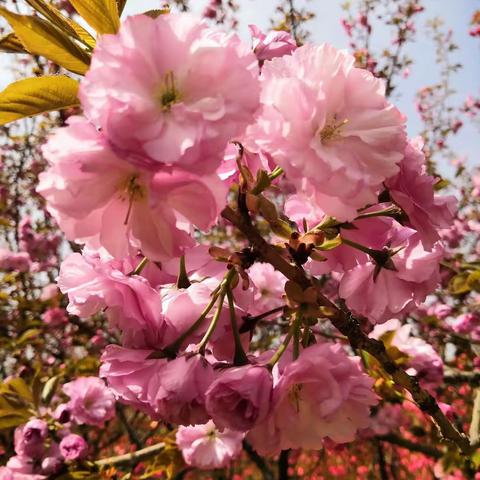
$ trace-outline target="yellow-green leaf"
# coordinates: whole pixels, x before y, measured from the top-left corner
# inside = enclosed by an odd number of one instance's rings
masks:
[[[320,250],[325,251],[331,250],[341,245],[342,243],[342,239],[340,235],[338,235],[333,238],[329,239],[325,239],[324,242],[316,247]]]
[[[92,49],[96,42],[94,37],[90,33],[77,23],[71,19],[63,15],[53,4],[43,0],[26,0],[28,4],[52,23],[68,35],[80,41]]]
[[[10,393],[8,394],[14,394],[23,399],[31,403],[33,401],[32,392],[30,388],[24,380],[20,377],[15,377],[2,384],[2,385],[0,390],[2,394]]]
[[[8,53],[27,53],[22,44],[18,38],[14,33],[10,33],[0,38],[0,51]]]
[[[471,288],[468,283],[468,277],[469,277],[468,273],[460,273],[452,278],[449,282],[449,286],[448,287],[450,292],[455,295],[461,295],[469,292]]]
[[[67,69],[75,73],[84,74],[88,69],[90,61],[90,57],[89,53],[81,48],[63,32],[49,22],[38,17],[23,15],[19,15],[0,7],[0,15],[6,19],[25,48],[32,54],[42,56]]]
[[[66,76],[53,76],[35,77],[21,80],[13,83],[0,93],[0,125],[22,118],[47,112],[54,111],[79,105],[79,101],[77,97],[78,87],[78,82]]]
[[[20,425],[27,422],[31,415],[26,411],[21,411],[17,410],[15,413],[3,414],[0,411],[0,430],[5,429],[12,428]],[[26,414],[19,414],[19,412],[23,412]]]
[[[116,33],[120,26],[119,12],[116,0],[70,0],[70,2],[76,10],[95,31],[101,34],[107,34]]]
[[[143,14],[155,19],[156,18],[161,15],[166,14],[167,14],[171,11],[170,10],[169,8],[165,8],[161,9],[154,9],[143,12]]]

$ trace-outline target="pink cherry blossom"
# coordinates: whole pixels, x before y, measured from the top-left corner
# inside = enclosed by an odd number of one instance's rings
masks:
[[[272,377],[268,369],[262,366],[248,365],[243,367],[230,368],[222,372],[209,388],[206,393],[206,406],[208,412],[218,427],[241,431],[247,431],[266,418],[270,411],[272,396],[273,382]]]
[[[441,358],[431,345],[421,338],[414,336],[413,326],[409,324],[403,324],[397,319],[392,319],[380,325],[376,325],[370,335],[372,338],[383,339],[388,334],[389,344],[396,347],[402,352],[409,356],[406,362],[407,372],[417,376],[422,387],[427,389],[432,390],[439,386],[443,380],[443,362]]]
[[[295,40],[289,32],[279,30],[277,31],[272,31],[267,34],[263,33],[256,25],[249,25],[249,29],[253,40],[253,49],[255,54],[260,62],[282,56],[291,54],[297,47]]]
[[[90,68],[80,86],[80,99],[86,115],[96,126],[101,127],[118,152],[131,163],[153,168],[175,165],[200,173],[212,172],[220,165],[227,142],[242,134],[247,125],[252,121],[259,104],[258,68],[255,56],[236,34],[228,35],[187,14],[168,14],[153,19],[145,15],[132,16],[125,21],[116,35],[104,35],[97,43]]]
[[[283,299],[284,289],[286,278],[269,264],[265,263],[256,263],[249,268],[248,273],[249,277],[252,281],[256,288],[253,305],[249,312],[253,315],[257,315],[286,304]]]
[[[69,255],[62,264],[58,281],[59,286],[62,292],[68,295],[69,303],[67,309],[69,313],[84,317],[88,317],[105,309],[111,328],[118,328],[122,333],[123,345],[129,347],[144,348],[165,346],[163,343],[165,326],[160,295],[151,286],[146,278],[138,275],[131,275],[131,262],[121,262],[94,252],[84,252],[83,255],[76,253]]]
[[[67,434],[61,441],[59,445],[60,450],[61,454],[65,460],[70,461],[80,460],[86,457],[88,450],[88,445],[84,438],[79,435],[75,434]]]
[[[101,365],[99,375],[106,380],[107,384],[118,400],[135,408],[143,411],[153,417],[156,415],[155,408],[151,405],[149,393],[153,389],[156,382],[158,372],[162,369],[167,360],[165,359],[149,359],[154,350],[140,349],[132,349],[126,348],[116,345],[108,345],[103,352],[101,359]]]
[[[59,307],[55,307],[46,310],[42,315],[42,319],[45,324],[52,327],[56,327],[64,324],[68,322],[68,319],[65,310]]]
[[[4,248],[0,248],[0,270],[8,271],[28,272],[31,266],[31,260],[29,254],[26,252],[13,252],[9,250]]]
[[[113,393],[99,377],[80,377],[75,380],[63,385],[63,392],[71,398],[68,404],[72,419],[78,424],[82,424],[102,426],[105,421],[109,420],[115,416],[115,399]]]
[[[180,426],[176,435],[176,441],[185,461],[188,465],[203,469],[213,469],[225,467],[236,457],[240,454],[242,447],[243,433],[225,429],[222,431],[218,430],[213,422],[210,421],[202,425],[184,426]]]
[[[422,152],[423,141],[417,138],[407,145],[404,158],[401,163],[399,173],[386,181],[386,185],[392,198],[407,214],[410,225],[418,231],[420,235],[425,248],[430,249],[440,237],[438,231],[451,225],[456,208],[456,199],[452,196],[441,196],[434,193],[434,185],[437,181],[426,172],[425,158]]]
[[[60,129],[52,136],[43,148],[44,155],[51,167],[41,174],[37,190],[47,200],[48,208],[68,238],[85,244],[94,249],[102,246],[114,257],[121,258],[131,254],[135,255],[139,248],[150,260],[162,260],[181,255],[185,249],[196,244],[189,234],[193,224],[201,229],[207,229],[215,220],[224,199],[225,189],[218,177],[213,174],[200,177],[192,173],[176,170],[153,172],[138,167],[117,156],[111,148],[109,139],[81,117],[71,117],[68,126]]]
[[[435,244],[431,251],[426,251],[423,247],[419,237],[414,231],[405,227],[398,227],[390,240],[390,248],[399,250],[390,259],[394,267],[385,268],[378,265],[371,259],[354,267],[350,270],[346,271],[340,283],[339,292],[340,297],[345,299],[347,306],[357,314],[364,316],[372,323],[381,323],[393,317],[407,313],[425,301],[427,295],[433,292],[440,280],[439,271],[439,263],[443,255],[443,249],[439,243]]]
[[[274,389],[272,412],[266,419],[251,430],[247,438],[261,455],[275,455],[283,449],[296,448],[316,449],[321,448],[326,437],[338,443],[353,441],[357,430],[367,427],[369,423],[370,406],[377,403],[376,397],[372,390],[373,380],[361,371],[359,357],[348,357],[340,345],[325,344],[314,345],[303,350],[297,360],[286,364]]]
[[[249,129],[247,147],[251,144],[271,154],[280,167],[284,169],[290,181],[316,199],[316,203],[328,214],[343,220],[350,220],[356,216],[356,210],[370,203],[375,203],[383,181],[398,171],[398,164],[403,157],[406,140],[404,129],[404,119],[396,108],[385,99],[383,82],[377,79],[368,71],[354,67],[354,57],[327,44],[318,47],[307,44],[295,50],[292,55],[274,59],[263,66],[262,73],[262,90],[261,99],[263,107],[256,124]]]
[[[15,451],[18,456],[25,456],[33,458],[38,458],[42,456],[46,450],[46,446],[45,446],[48,434],[48,425],[44,420],[34,419],[28,422],[24,425],[16,428],[14,437]]]
[[[151,403],[158,413],[159,418],[172,423],[183,425],[202,423],[208,421],[208,416],[205,406],[205,393],[214,378],[214,372],[209,363],[200,355],[189,356],[188,354],[167,362],[157,374],[153,389],[149,394]]]

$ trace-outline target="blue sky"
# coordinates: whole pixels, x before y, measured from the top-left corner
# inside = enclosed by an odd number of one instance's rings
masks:
[[[431,84],[438,80],[438,70],[435,60],[434,43],[424,34],[424,27],[427,20],[437,16],[443,18],[448,26],[453,29],[454,39],[460,48],[455,54],[455,59],[465,66],[454,78],[454,88],[458,93],[455,99],[462,100],[470,93],[480,97],[480,39],[468,36],[468,26],[473,11],[480,8],[480,0],[423,0],[426,10],[417,17],[417,42],[405,50],[414,61],[410,76],[406,79],[401,79],[395,94],[394,101],[407,116],[409,134],[413,136],[419,132],[421,125],[414,106],[415,92],[424,85]],[[348,40],[340,24],[342,13],[340,5],[344,0],[296,0],[299,6],[305,5],[316,13],[316,18],[309,24],[313,42],[322,42],[327,41],[339,48],[348,48]],[[249,40],[247,27],[249,23],[255,23],[263,29],[268,29],[277,0],[238,0],[240,7],[240,34],[245,40]],[[467,125],[451,144],[459,156],[466,156],[470,165],[480,165],[479,149],[480,145],[478,127]],[[164,2],[160,0],[128,0],[125,15],[132,14],[159,7]],[[0,60],[0,88],[4,87],[12,78],[5,67],[13,56],[1,55]],[[386,29],[379,29],[375,44],[381,47],[389,45],[391,40]],[[201,11],[207,0],[191,0],[194,10]]]

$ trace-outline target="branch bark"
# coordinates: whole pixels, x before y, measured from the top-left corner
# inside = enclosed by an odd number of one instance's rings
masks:
[[[406,389],[422,411],[430,416],[439,429],[444,439],[453,443],[463,452],[467,454],[471,451],[470,442],[466,435],[458,430],[445,416],[432,396],[420,387],[418,379],[408,374],[389,357],[383,342],[370,338],[363,332],[357,319],[348,311],[344,310],[333,303],[324,296],[315,278],[310,278],[302,268],[287,261],[273,246],[266,242],[252,223],[248,214],[241,214],[227,206],[222,212],[222,216],[242,232],[255,249],[262,260],[269,263],[286,277],[301,286],[304,290],[312,286],[317,290],[319,307],[326,307],[334,313],[327,317],[341,333],[348,338],[350,344],[355,350],[360,349],[366,351],[377,359],[385,371],[390,375],[396,384]]]
[[[402,437],[397,436],[393,434],[388,434],[386,435],[378,436],[377,439],[409,450],[414,452],[418,452],[436,459],[440,459],[443,455],[442,451],[436,448],[431,446],[413,442]]]
[[[160,453],[165,447],[165,443],[161,442],[144,448],[131,453],[106,458],[95,461],[95,465],[98,467],[109,466],[116,466],[132,464],[139,462],[152,457]]]

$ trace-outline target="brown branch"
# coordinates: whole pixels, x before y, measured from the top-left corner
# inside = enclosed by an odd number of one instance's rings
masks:
[[[457,385],[458,384],[467,383],[473,386],[477,386],[480,385],[480,371],[463,371],[455,369],[447,369],[444,374],[444,382],[447,384]]]
[[[161,442],[144,448],[131,453],[106,458],[95,461],[95,465],[98,467],[109,466],[115,466],[133,464],[137,463],[146,459],[154,456],[160,453],[165,447],[165,443]]]
[[[474,400],[471,423],[469,431],[470,441],[473,446],[478,445],[480,441],[480,388],[477,388],[474,393]]]
[[[408,374],[389,357],[383,342],[370,338],[363,332],[357,319],[353,317],[351,313],[340,308],[324,296],[315,278],[310,278],[302,268],[289,262],[277,252],[273,246],[266,242],[252,223],[249,216],[245,214],[241,215],[228,206],[222,211],[222,216],[240,230],[249,241],[263,261],[268,262],[290,280],[295,282],[305,290],[312,286],[317,290],[318,306],[328,308],[333,313],[327,317],[337,329],[348,338],[350,345],[356,350],[360,349],[366,351],[377,359],[387,373],[391,376],[395,383],[409,391],[412,397],[422,411],[430,416],[439,429],[444,439],[453,443],[464,453],[468,453],[471,449],[468,438],[453,425],[442,412],[434,398],[420,386],[417,378]]]
[[[439,459],[443,457],[443,452],[436,448],[428,445],[424,445],[419,443],[413,442],[402,437],[397,436],[393,434],[388,434],[386,435],[378,436],[377,439],[409,450],[415,452],[419,452],[436,459]]]

